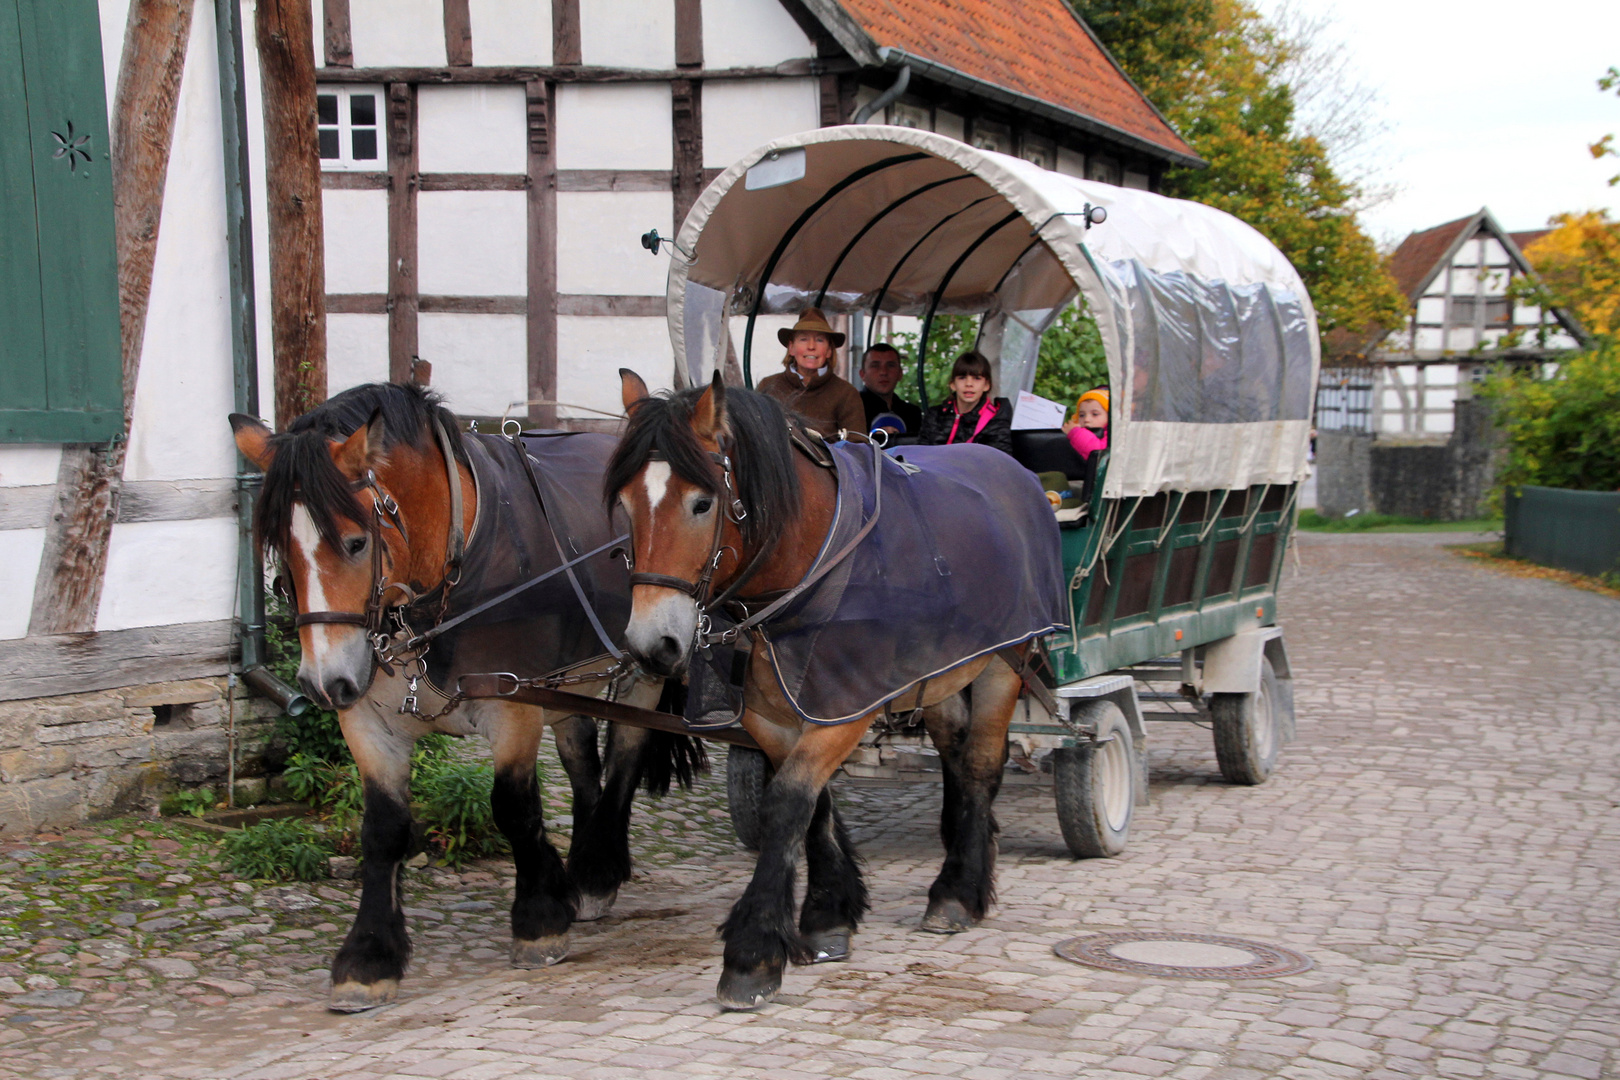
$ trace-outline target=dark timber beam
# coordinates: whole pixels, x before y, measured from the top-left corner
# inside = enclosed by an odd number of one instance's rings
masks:
[[[281,429],[325,399],[327,378],[325,345],[324,262],[321,171],[317,140],[313,31],[310,0],[259,0],[256,10],[256,34],[263,84],[271,286],[271,317],[274,352],[275,418]]]
[[[447,63],[451,66],[467,67],[473,64],[473,52],[469,0],[444,0],[443,15]]]
[[[743,67],[716,69],[644,69],[586,66],[559,62],[551,66],[513,67],[509,66],[342,68],[322,69],[321,82],[380,83],[400,81],[435,84],[524,83],[534,80],[589,83],[614,82],[657,83],[679,78],[732,80],[800,78],[831,72],[853,72],[854,65],[846,61],[791,59],[771,67]],[[554,16],[563,12],[565,4],[560,0],[553,6]]]
[[[556,400],[558,359],[556,230],[557,214],[557,176],[552,139],[555,99],[554,84],[536,79],[526,84],[528,128],[527,271],[527,383],[529,400],[551,402]],[[556,426],[556,408],[552,405],[529,405],[529,422],[544,427]],[[574,45],[577,49],[577,1],[574,5]],[[566,0],[554,0],[553,13],[565,6]]]
[[[130,5],[112,117],[114,213],[120,299],[124,437],[102,448],[83,444],[64,445],[57,480],[56,504],[49,522],[33,595],[28,636],[93,632],[104,581],[110,534],[116,516],[134,394],[136,389],[179,90],[190,34],[193,0],[136,0]]]
[[[388,281],[389,297],[389,381],[397,383],[409,382],[414,374],[412,363],[418,352],[417,195],[416,86],[404,83],[393,83],[388,86],[389,206],[388,229],[389,257]]]
[[[329,67],[351,68],[353,64],[349,0],[324,0],[323,7],[325,64]]]

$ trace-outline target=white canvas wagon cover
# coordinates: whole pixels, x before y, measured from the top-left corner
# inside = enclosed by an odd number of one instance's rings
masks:
[[[704,381],[725,360],[731,321],[749,316],[791,313],[816,304],[828,311],[911,315],[983,313],[980,347],[994,364],[998,395],[1032,387],[1040,336],[1078,293],[1099,327],[1107,354],[1113,405],[1106,497],[1292,483],[1304,477],[1319,350],[1315,313],[1295,268],[1262,234],[1232,216],[1205,205],[1061,175],[1017,158],[976,148],[935,133],[898,127],[846,126],[811,131],[770,142],[732,165],[701,194],[678,233],[667,293],[668,316],[680,382]],[[757,377],[777,371],[781,349],[761,332],[750,366]],[[1107,221],[1087,229],[1086,208],[1104,207]]]

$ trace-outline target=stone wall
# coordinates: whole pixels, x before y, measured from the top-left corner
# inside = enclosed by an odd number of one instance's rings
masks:
[[[154,809],[161,796],[182,786],[223,783],[228,773],[226,679],[219,677],[134,686],[65,696],[0,702],[0,834],[18,834],[116,814]],[[264,755],[278,709],[236,688],[237,776],[254,778],[265,771]]]
[[[1317,505],[1322,516],[1338,518],[1353,510],[1443,521],[1466,520],[1490,515],[1489,499],[1499,444],[1488,404],[1475,398],[1456,402],[1454,428],[1450,436],[1379,436],[1338,431],[1320,431],[1317,441]]]

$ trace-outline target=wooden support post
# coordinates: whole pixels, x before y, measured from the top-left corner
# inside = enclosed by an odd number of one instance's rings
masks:
[[[271,317],[274,352],[275,419],[281,429],[325,399],[327,379],[325,342],[324,263],[321,175],[317,139],[313,31],[310,0],[259,0],[256,11],[256,34],[263,84],[271,286]]]
[[[552,133],[555,102],[554,84],[538,80],[527,83],[527,142],[528,166],[527,231],[527,321],[528,399],[551,402],[557,399],[557,294],[556,233],[557,211],[556,173]],[[530,405],[528,415],[531,422],[544,428],[557,426],[555,405]],[[555,0],[554,12],[564,1]]]
[[[674,194],[673,227],[677,236],[687,214],[705,187],[703,163],[702,114],[702,82],[695,80],[680,79],[672,81],[673,171],[672,185]]]
[[[75,443],[64,446],[57,481],[56,504],[49,523],[31,607],[28,636],[93,632],[103,585],[110,534],[116,515],[133,399],[136,388],[178,96],[191,27],[193,0],[136,0],[130,7],[112,119],[114,210],[120,300],[123,383],[124,437],[103,448]]]
[[[353,64],[349,0],[324,0],[323,6],[324,20],[324,44],[325,62],[328,67],[340,67],[351,68]]]
[[[582,64],[582,57],[579,0],[552,0],[553,32],[553,64],[557,66],[569,66]]]
[[[675,64],[681,68],[701,68],[704,62],[702,28],[702,0],[675,0]]]
[[[393,83],[388,86],[389,250],[388,304],[389,322],[389,381],[403,384],[411,379],[413,358],[418,354],[418,312],[419,306],[417,201],[418,191],[416,128],[416,86],[405,83]]]
[[[473,55],[469,0],[444,0],[443,14],[447,62],[449,66],[472,66]]]

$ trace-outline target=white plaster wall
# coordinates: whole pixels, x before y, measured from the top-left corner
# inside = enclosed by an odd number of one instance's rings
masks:
[[[1083,179],[1085,175],[1085,156],[1081,153],[1059,146],[1056,157],[1056,171],[1061,174]]]
[[[313,32],[311,36],[312,40],[312,49],[315,67],[320,68],[325,66],[325,52],[324,29],[325,24],[324,7],[324,0],[312,0],[311,9]],[[243,23],[244,27],[251,27],[253,23]]]
[[[563,316],[558,318],[558,401],[601,411],[593,412],[577,409],[559,409],[561,416],[600,418],[602,412],[614,417],[623,411],[618,367],[627,367],[637,372],[654,392],[672,387],[673,363],[668,327],[662,317],[599,317]]]
[[[818,128],[820,119],[819,87],[816,80],[807,78],[766,81],[737,81],[717,80],[706,83],[702,94],[704,167],[725,168],[748,152],[778,137]]]
[[[556,93],[557,130],[556,141],[557,168],[566,169],[670,169],[673,165],[670,86],[666,83],[593,85],[559,84]]]
[[[419,167],[421,172],[500,173],[523,173],[527,171],[527,122],[525,89],[520,86],[422,86],[418,93],[419,123]]]
[[[397,66],[444,67],[447,63],[444,34],[444,14],[442,0],[350,0],[353,65],[358,68]]]
[[[1419,322],[1428,323],[1439,323],[1443,320],[1445,301],[1443,297],[1423,297],[1418,300],[1416,317]]]
[[[388,316],[379,314],[327,314],[327,334],[328,396],[366,382],[387,381],[389,373]]]
[[[527,293],[526,263],[527,207],[525,192],[453,192],[421,192],[418,204],[418,258],[420,291],[425,294],[518,296]]]
[[[669,192],[564,192],[557,195],[557,287],[559,293],[606,295],[665,295],[669,265],[667,256],[651,257],[640,245],[639,237],[650,228],[657,228],[661,235],[672,235],[673,197]]]
[[[236,454],[225,417],[234,407],[223,174],[220,155],[221,125],[212,5],[199,5],[194,13],[188,55],[180,89],[139,372],[134,397],[132,431],[124,475],[129,480],[229,477],[235,474]]]
[[[1150,180],[1148,175],[1127,170],[1124,174],[1122,187],[1148,191]]]
[[[934,128],[935,132],[949,137],[958,141],[965,141],[965,118],[944,110],[935,109]]]
[[[0,640],[21,638],[26,636],[35,585],[46,535],[45,529],[0,530]]]
[[[233,609],[237,547],[237,524],[234,518],[213,518],[200,520],[117,524],[112,530],[105,583],[95,629],[102,631],[229,619]]]
[[[526,65],[550,65],[552,61],[552,12],[550,0],[469,0],[474,64],[482,66]]]
[[[586,65],[635,68],[672,69],[674,65],[674,0],[579,0],[582,62]]]
[[[325,291],[334,294],[363,293],[386,293],[388,289],[387,191],[330,189],[323,192],[325,273]]]
[[[56,483],[61,456],[61,446],[53,444],[11,444],[0,446],[0,487],[44,485]]]
[[[745,67],[770,67],[788,59],[814,57],[814,45],[799,27],[780,0],[704,0],[702,10],[704,65],[709,68]]]
[[[118,74],[127,27],[129,0],[99,0],[98,9],[109,120],[112,118]]]
[[[419,316],[419,356],[433,364],[432,386],[445,395],[451,408],[458,413],[482,415],[502,415],[516,402],[527,400],[526,318],[521,315],[426,313]],[[521,404],[511,410],[521,416],[527,409]]]

